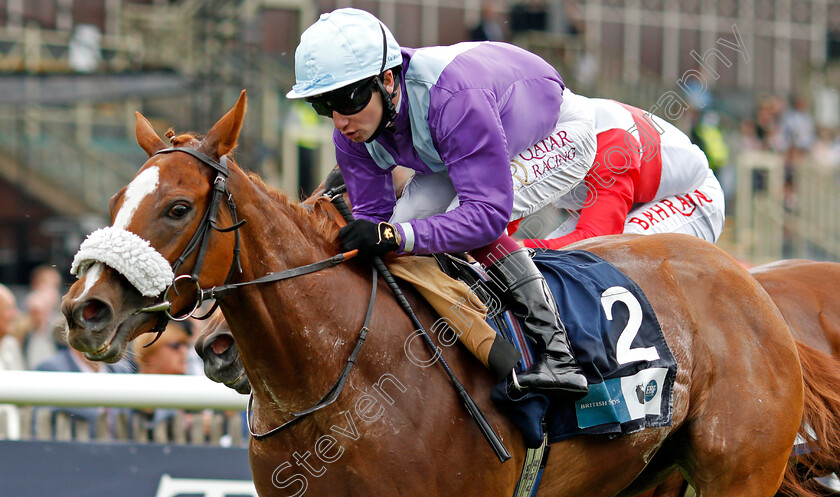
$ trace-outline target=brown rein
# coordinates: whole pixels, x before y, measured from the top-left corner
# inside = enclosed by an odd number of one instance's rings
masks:
[[[369,330],[369,326],[374,307],[378,281],[378,272],[372,267],[372,288],[365,318],[354,348],[337,380],[320,400],[310,408],[302,411],[291,413],[292,419],[263,433],[256,433],[253,428],[252,417],[252,406],[254,398],[253,392],[251,392],[247,406],[246,415],[246,422],[249,433],[255,440],[262,440],[294,424],[309,415],[333,403],[339,396],[355,363]]]
[[[199,248],[195,265],[190,274],[176,277],[164,293],[164,301],[134,312],[162,312],[153,331],[158,335],[148,346],[158,340],[169,319],[186,319],[194,314],[206,298],[214,300],[214,305],[205,315],[196,319],[207,319],[219,305],[218,299],[228,292],[248,285],[280,281],[315,272],[341,263],[355,256],[356,250],[344,253],[307,265],[269,274],[254,280],[238,283],[228,283],[237,267],[241,273],[239,262],[240,241],[238,229],[246,222],[237,220],[236,209],[232,196],[227,190],[226,183],[229,172],[225,155],[218,162],[194,149],[172,147],[160,150],[154,155],[175,152],[185,152],[216,171],[211,200],[199,226],[182,254],[173,265],[173,272],[177,272],[180,266],[195,249]],[[253,393],[249,399],[246,415],[249,432],[254,439],[261,440],[295,423],[304,417],[334,402],[343,388],[368,333],[368,325],[373,311],[378,275],[382,275],[400,305],[417,328],[430,348],[434,351],[435,345],[416,315],[381,258],[375,257],[373,261],[373,280],[371,298],[365,320],[355,347],[338,379],[323,397],[313,406],[303,411],[292,413],[293,419],[262,434],[253,432],[250,417]],[[234,231],[236,237],[233,260],[224,284],[205,290],[198,285],[198,276],[204,261],[211,228],[221,232]],[[460,399],[502,463],[511,457],[501,440],[475,402],[443,358],[438,361],[449,377]],[[196,284],[197,291],[195,308],[184,317],[174,318],[171,314],[171,302],[166,299],[169,291],[184,276]],[[324,193],[348,223],[353,220],[352,213],[341,196],[346,187],[342,185]],[[215,224],[223,195],[226,195],[233,223],[229,228],[220,228]]]
[[[215,170],[216,174],[211,200],[198,228],[182,254],[173,265],[173,273],[198,248],[196,264],[191,273],[177,276],[166,290],[162,302],[146,307],[135,312],[160,312],[161,316],[154,330],[158,334],[146,347],[155,342],[160,336],[169,320],[184,320],[193,315],[205,300],[214,300],[214,306],[204,315],[195,319],[207,319],[217,308],[219,298],[231,291],[249,285],[282,281],[322,270],[340,264],[357,256],[357,249],[345,252],[314,263],[268,274],[251,281],[236,283],[229,283],[235,269],[242,270],[239,262],[240,250],[239,229],[246,220],[237,220],[236,209],[232,196],[226,189],[228,170],[226,156],[218,162],[195,149],[179,148],[168,148],[159,151],[154,155],[179,151],[187,153]],[[337,380],[322,398],[313,406],[303,411],[292,413],[293,419],[263,433],[254,432],[251,420],[251,410],[254,397],[252,392],[247,406],[246,421],[250,435],[257,440],[266,438],[297,422],[308,415],[333,403],[341,393],[367,336],[375,302],[378,276],[376,269],[372,269],[373,277],[370,300],[363,324],[354,348]],[[222,232],[234,231],[236,236],[233,260],[224,284],[207,289],[200,289],[198,278],[207,250],[210,228]],[[169,291],[174,288],[177,280],[187,278],[197,286],[196,303],[192,311],[182,317],[173,317],[170,312],[172,305],[168,297]],[[223,196],[227,196],[227,201],[234,224],[227,228],[219,228],[216,223],[219,208]]]

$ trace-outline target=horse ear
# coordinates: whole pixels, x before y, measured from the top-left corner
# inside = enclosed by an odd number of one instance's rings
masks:
[[[241,130],[246,110],[246,91],[243,89],[237,102],[233,108],[215,124],[203,139],[198,149],[207,155],[219,158],[230,152],[236,146],[239,134]]]
[[[138,142],[141,147],[150,157],[160,150],[167,147],[162,140],[155,132],[150,122],[142,115],[138,112],[135,112],[136,118],[136,137]]]

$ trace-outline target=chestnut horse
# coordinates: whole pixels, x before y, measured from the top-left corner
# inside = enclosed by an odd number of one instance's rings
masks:
[[[779,261],[751,268],[750,272],[776,303],[796,339],[826,354],[840,359],[840,296],[836,293],[840,287],[840,263],[796,259]]]
[[[817,352],[796,343],[770,297],[742,267],[715,246],[686,235],[618,236],[584,242],[577,246],[609,260],[637,282],[651,302],[679,367],[675,380],[672,424],[619,437],[583,436],[553,444],[539,494],[546,496],[634,495],[679,467],[703,496],[769,496],[795,476],[785,468],[806,404],[804,390],[818,390],[822,385],[811,383],[806,357]],[[245,112],[244,91],[236,105],[201,140],[176,137],[170,150],[139,113],[136,138],[150,157],[133,181],[111,199],[112,235],[131,247],[99,248],[101,261],[80,267],[80,277],[62,301],[62,310],[67,319],[69,344],[94,360],[117,361],[130,340],[160,327],[159,313],[139,311],[166,308],[156,296],[160,280],[172,276],[146,260],[176,263],[176,275],[196,273],[199,289],[248,282],[269,274],[331,258],[338,252],[337,228],[322,214],[299,207],[226,158],[236,144]],[[505,442],[513,457],[503,464],[487,446],[439,366],[412,362],[405,353],[414,327],[380,281],[366,341],[343,391],[334,403],[265,438],[250,440],[250,463],[256,487],[261,496],[314,495],[441,495],[510,496],[521,470],[526,447],[517,430],[490,402],[491,375],[460,346],[445,350],[446,358]],[[336,381],[356,346],[371,298],[372,268],[359,260],[291,279],[241,287],[220,297],[221,308],[235,338],[254,395],[253,430],[263,434],[289,421],[293,414],[315,405]],[[178,292],[167,292],[174,316],[194,308],[198,297],[181,284]],[[429,307],[407,288],[420,320],[429,327],[435,319]],[[119,262],[140,255],[154,282],[130,273],[134,265]],[[237,207],[223,202],[217,217],[203,215],[220,189]],[[209,243],[179,259],[196,235],[209,226]],[[835,419],[832,412],[806,412],[816,419]]]
[[[242,394],[248,394],[252,391],[232,333],[222,314],[218,312],[209,319],[209,321],[199,334],[194,347],[203,363],[205,375],[212,380],[222,384]]]

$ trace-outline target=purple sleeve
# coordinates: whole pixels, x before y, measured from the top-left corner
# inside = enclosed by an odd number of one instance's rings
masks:
[[[494,97],[486,90],[471,89],[457,92],[439,106],[430,108],[429,122],[436,148],[445,164],[459,198],[460,206],[449,212],[422,219],[410,220],[414,235],[414,246],[411,252],[420,254],[446,252],[468,251],[487,245],[501,235],[510,219],[513,202],[513,192],[506,138]]]
[[[396,200],[393,179],[390,171],[381,169],[370,156],[364,145],[357,144],[345,138],[340,132],[336,131],[334,135],[334,140],[338,165],[347,186],[348,193],[354,217],[358,219],[365,219],[375,222],[388,221],[392,215]]]

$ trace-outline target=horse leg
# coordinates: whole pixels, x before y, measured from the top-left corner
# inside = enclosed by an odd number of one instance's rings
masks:
[[[679,449],[683,446],[682,437],[677,434],[670,437],[657,452],[646,466],[641,474],[628,486],[617,497],[682,497],[687,484],[683,476],[677,469],[679,457]]]
[[[716,375],[697,371],[705,380],[692,385],[692,405],[685,431],[688,450],[679,463],[701,497],[769,497],[774,495],[782,483],[791,449],[802,415],[802,395],[799,364],[781,358],[778,353],[785,345],[777,342],[776,347],[763,349],[767,360],[749,360],[742,354],[734,353],[731,357],[741,357],[740,363],[717,368]],[[738,386],[748,375],[753,375],[753,384],[748,388]],[[695,368],[703,369],[702,365],[695,364]]]

